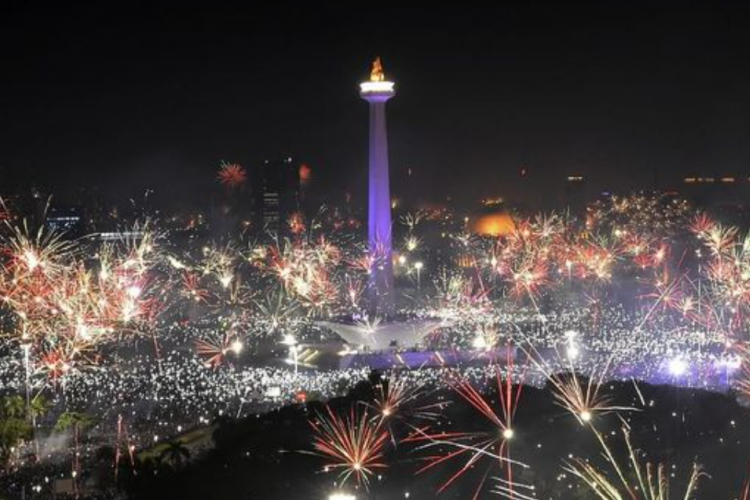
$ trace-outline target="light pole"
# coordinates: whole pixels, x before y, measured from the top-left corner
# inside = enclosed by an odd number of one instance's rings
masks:
[[[423,262],[419,261],[417,261],[414,265],[415,268],[417,273],[417,289],[421,291],[421,271],[423,268]]]
[[[25,381],[25,393],[26,407],[27,415],[31,413],[29,409],[30,405],[30,356],[31,342],[25,339],[24,339],[21,345],[23,352],[24,359]]]
[[[291,355],[294,366],[294,371],[295,375],[298,374],[298,343],[296,338],[292,335],[289,334],[284,337],[282,344],[289,346],[289,351]]]

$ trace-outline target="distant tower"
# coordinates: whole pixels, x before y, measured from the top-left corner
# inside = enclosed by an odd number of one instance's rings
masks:
[[[372,311],[380,315],[391,315],[395,310],[395,299],[392,254],[392,227],[386,116],[386,102],[395,95],[394,83],[386,81],[380,58],[376,58],[372,65],[370,80],[360,84],[360,96],[369,103],[369,167],[368,240],[369,253],[373,261],[369,282],[370,304]]]

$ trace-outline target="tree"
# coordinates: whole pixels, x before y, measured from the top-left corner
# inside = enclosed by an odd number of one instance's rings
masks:
[[[24,400],[21,396],[15,395],[13,396],[7,396],[2,399],[2,409],[3,413],[6,418],[22,418],[25,413],[25,404]]]
[[[80,432],[90,427],[94,423],[94,419],[89,415],[84,413],[72,411],[67,411],[60,415],[55,425],[55,430],[62,432],[72,429],[76,432]]]
[[[31,400],[27,411],[33,422],[34,421],[48,412],[49,408],[49,404],[47,400],[42,395],[38,395]]]
[[[190,458],[190,452],[180,440],[173,440],[164,448],[160,454],[160,460],[170,464],[176,468],[181,468]]]
[[[23,441],[29,439],[32,434],[32,427],[24,416],[24,410],[25,404],[23,398],[19,396],[6,396],[0,400],[0,462],[6,470],[10,467],[10,460],[14,451],[21,445]]]

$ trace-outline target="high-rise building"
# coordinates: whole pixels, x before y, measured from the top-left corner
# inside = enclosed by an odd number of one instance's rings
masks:
[[[46,229],[55,233],[62,233],[64,237],[75,238],[83,236],[85,223],[84,224],[83,211],[80,207],[74,206],[65,207],[61,206],[51,206],[47,212],[44,222]]]
[[[369,291],[372,311],[377,314],[386,315],[392,314],[395,309],[394,283],[392,255],[392,225],[386,114],[386,102],[395,95],[394,83],[386,81],[380,59],[379,57],[373,63],[369,81],[360,84],[360,96],[369,103],[369,167],[368,190],[368,248],[373,263],[370,275]]]
[[[587,189],[586,178],[581,175],[567,175],[565,186],[564,201],[567,210],[573,215],[585,220],[587,203]]]
[[[750,179],[746,178],[738,173],[726,173],[719,175],[707,172],[702,175],[691,175],[683,178],[682,184],[678,189],[679,193],[699,207],[704,208],[733,207],[746,206],[750,187]]]
[[[280,160],[268,160],[264,162],[253,172],[254,176],[252,184],[254,204],[253,216],[255,229],[259,231],[265,231],[273,233],[283,233],[287,228],[287,223],[292,215],[299,211],[300,197],[300,167],[291,157]]]

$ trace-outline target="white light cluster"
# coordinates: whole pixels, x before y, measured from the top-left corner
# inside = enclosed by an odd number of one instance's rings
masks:
[[[377,82],[368,81],[360,84],[361,92],[365,94],[369,93],[390,92],[394,92],[394,83],[386,81],[375,81]]]

